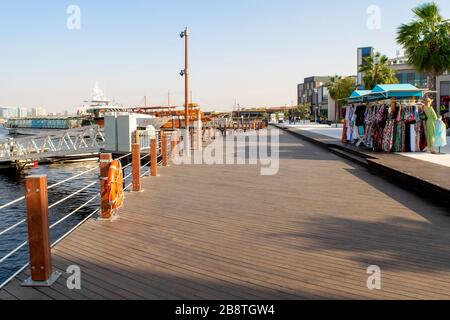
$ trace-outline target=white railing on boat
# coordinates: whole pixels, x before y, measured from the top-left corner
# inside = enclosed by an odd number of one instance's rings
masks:
[[[99,153],[100,149],[104,147],[105,143],[105,138],[99,126],[89,126],[80,128],[65,130],[55,130],[55,132],[50,134],[49,133],[23,138],[11,139],[0,143],[0,162],[29,161],[35,161],[48,158],[94,154]]]

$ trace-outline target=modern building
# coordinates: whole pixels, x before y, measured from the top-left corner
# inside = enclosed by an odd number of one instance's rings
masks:
[[[31,116],[32,115],[34,117],[43,116],[47,115],[47,113],[45,109],[40,107],[35,107],[37,108],[32,108]]]
[[[410,84],[422,89],[429,89],[429,80],[427,75],[416,71],[408,62],[408,58],[400,54],[400,51],[397,52],[397,57],[388,60],[391,67],[395,72],[400,84]],[[448,72],[437,78],[436,89],[437,87],[437,100],[440,114],[448,117],[450,100],[450,76]],[[357,63],[358,73],[357,80],[358,88],[363,89],[364,87],[363,79],[364,75],[358,71],[360,66],[364,64],[364,59],[376,52],[373,47],[366,47],[364,48],[358,48],[357,51],[358,58]]]
[[[28,112],[27,108],[23,108],[19,107],[18,109],[17,107],[17,117],[22,118],[23,118],[27,117],[28,113]]]
[[[402,55],[401,57],[397,57],[389,60],[392,69],[395,70],[399,83],[404,84],[410,84],[422,89],[428,88],[428,79],[427,75],[419,73],[408,63],[408,59]]]
[[[439,104],[439,108],[440,114],[448,120],[449,116],[450,106],[450,73],[446,72],[445,74],[437,78],[437,95]]]
[[[3,119],[12,118],[18,117],[19,109],[21,108],[4,106],[5,107],[0,107],[0,118],[5,118]]]
[[[372,47],[363,47],[357,49],[357,86],[360,90],[365,88],[364,81],[364,73],[363,73],[359,71],[361,66],[365,65],[366,61],[367,58],[373,56],[375,52],[374,48]]]
[[[404,84],[410,84],[422,89],[428,88],[428,79],[427,75],[419,73],[410,65],[408,63],[408,59],[405,57],[400,55],[399,51],[396,58],[389,59],[389,63],[391,67],[396,73],[399,83]],[[360,90],[365,88],[363,79],[365,75],[359,71],[361,66],[364,65],[366,59],[371,56],[375,54],[375,49],[372,47],[366,47],[362,48],[357,48],[357,85]]]
[[[313,76],[304,79],[304,82],[298,85],[298,91],[297,95],[298,99],[298,104],[311,104],[311,113],[315,120],[320,118],[320,112],[321,108],[319,100],[319,88],[323,87],[330,79],[330,77],[320,76]],[[323,102],[324,96],[321,97],[321,102]],[[323,88],[321,94],[323,95]]]

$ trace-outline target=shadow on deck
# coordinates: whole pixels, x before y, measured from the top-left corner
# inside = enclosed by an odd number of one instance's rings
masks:
[[[34,289],[20,287],[20,282],[26,278],[27,272],[22,274],[0,292],[0,299],[274,299],[450,299],[450,222],[445,208],[434,206],[361,168],[309,143],[305,143],[288,134],[281,134],[280,171],[277,176],[261,176],[258,166],[174,166],[161,170],[161,177],[144,179],[144,192],[127,195],[127,207],[120,212],[120,218],[113,222],[89,221],[57,246],[53,252],[54,266],[64,272],[69,265],[79,265],[82,273],[82,289],[70,291],[66,286],[67,273],[52,288]],[[376,264],[382,269],[382,291],[367,290],[367,267]]]

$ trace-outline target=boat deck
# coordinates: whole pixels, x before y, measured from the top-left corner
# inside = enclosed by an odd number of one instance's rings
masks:
[[[161,169],[161,177],[144,179],[144,192],[129,194],[119,219],[113,222],[88,221],[53,250],[54,267],[64,272],[69,265],[79,265],[82,273],[82,290],[68,290],[66,286],[67,273],[51,288],[26,288],[19,286],[30,272],[23,272],[0,292],[0,299],[271,299],[450,299],[450,222],[447,209],[427,202],[371,173],[365,168],[344,160],[323,149],[288,134],[281,133],[280,172],[275,176],[261,176],[258,166],[177,166]],[[382,289],[372,291],[367,288],[367,267],[378,265],[382,271]]]

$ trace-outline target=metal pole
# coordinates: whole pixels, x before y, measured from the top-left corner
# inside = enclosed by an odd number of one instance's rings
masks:
[[[189,130],[190,126],[189,111],[189,91],[190,93],[189,86],[189,32],[187,26],[184,33],[185,41],[185,126],[186,132],[185,136],[186,140],[185,145],[185,150],[189,150],[190,143],[189,142]],[[189,152],[185,154],[188,156],[191,153]]]

